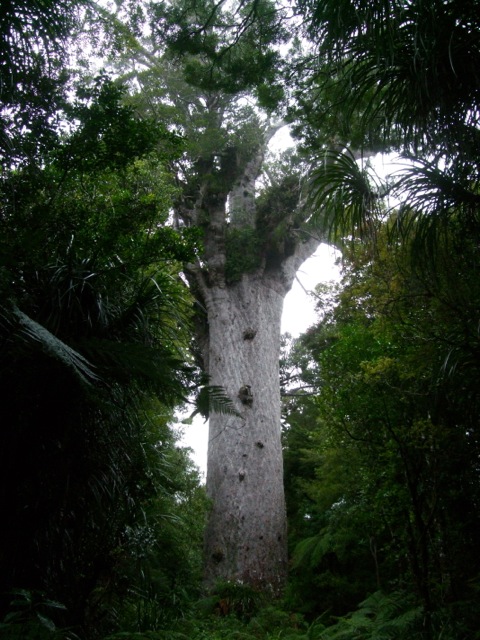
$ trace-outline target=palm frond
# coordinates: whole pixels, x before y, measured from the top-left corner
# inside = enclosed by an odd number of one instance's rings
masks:
[[[189,368],[181,357],[181,354],[177,355],[167,346],[161,344],[153,345],[124,340],[118,341],[101,338],[90,338],[79,342],[82,350],[95,365],[102,379],[108,380],[109,384],[136,385],[145,391],[150,389],[166,405],[171,406],[184,399],[190,372]]]
[[[372,177],[362,164],[357,161],[353,153],[349,149],[338,152],[326,152],[322,166],[312,172],[310,180],[309,206],[313,213],[310,221],[329,237],[330,241],[337,242],[342,238],[369,237],[374,236],[380,215],[378,186],[372,183]]]
[[[480,198],[478,186],[478,177],[476,173],[476,167],[463,167],[458,164],[448,166],[443,159],[415,159],[414,163],[401,172],[395,188],[398,193],[408,193],[408,203],[422,215],[433,215],[444,212],[448,215],[455,210],[468,209],[472,215],[476,214],[480,206]]]
[[[320,44],[320,59],[329,63],[334,73],[338,74],[339,92],[343,97],[342,110],[353,113],[365,96],[369,96],[370,104],[364,116],[365,124],[371,123],[373,115],[378,116],[377,124],[382,127],[388,140],[398,125],[406,142],[429,143],[432,150],[436,149],[438,139],[444,137],[454,124],[465,123],[472,112],[477,111],[479,96],[478,70],[479,66],[478,28],[479,22],[477,7],[471,2],[463,8],[440,2],[392,2],[388,0],[326,0],[320,3],[313,0],[301,0],[301,5],[311,30]]]
[[[408,240],[412,241],[412,250],[417,255],[423,255],[428,259],[433,259],[438,248],[453,239],[459,232],[474,237],[478,234],[480,223],[480,198],[478,180],[472,167],[459,167],[458,164],[447,166],[443,160],[418,160],[400,173],[394,189],[400,198],[406,202],[399,210],[392,231],[394,239]]]
[[[166,339],[178,339],[183,333],[188,320],[189,302],[186,297],[185,288],[179,284],[179,280],[166,271],[147,276],[137,283],[124,283],[131,289],[128,302],[121,307],[118,314],[113,308],[109,318],[108,329],[108,334],[122,336],[134,334],[147,342],[152,339],[152,328],[154,324],[156,333]]]
[[[90,384],[99,379],[96,373],[94,373],[92,364],[81,354],[61,340],[43,326],[24,313],[18,307],[13,306],[11,313],[16,322],[17,327],[14,330],[14,336],[25,342],[41,349],[47,356],[51,357],[62,364],[69,370],[83,383]]]

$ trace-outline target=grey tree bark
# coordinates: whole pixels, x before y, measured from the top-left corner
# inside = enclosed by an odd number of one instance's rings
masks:
[[[283,467],[281,437],[281,405],[279,380],[280,328],[284,299],[293,282],[298,267],[318,245],[317,239],[298,244],[296,252],[272,269],[261,268],[254,272],[244,274],[239,282],[228,284],[223,281],[206,283],[206,279],[197,272],[197,282],[201,283],[202,299],[207,314],[208,334],[203,343],[204,363],[212,385],[223,387],[235,404],[239,416],[214,413],[210,414],[207,471],[207,492],[212,504],[205,535],[205,579],[207,587],[211,587],[218,581],[237,581],[274,594],[281,594],[287,575],[287,534],[283,479]]]
[[[285,288],[275,279],[256,275],[245,275],[241,282],[227,288],[214,288],[209,303],[209,373],[212,384],[221,385],[234,401],[240,417],[212,413],[210,417],[207,474],[207,492],[213,502],[206,533],[206,579],[208,584],[224,579],[246,582],[252,586],[277,592],[281,590],[286,573],[286,529],[280,425],[279,359],[280,323]]]
[[[245,274],[240,282],[226,287],[212,287],[206,297],[209,330],[208,353],[208,371],[212,385],[221,385],[235,402],[240,417],[215,413],[210,416],[207,476],[207,491],[212,501],[205,542],[207,584],[212,585],[218,580],[233,580],[247,583],[257,588],[278,594],[282,589],[287,571],[286,522],[283,483],[283,469],[280,424],[280,394],[279,379],[280,325],[284,298],[293,281],[298,261],[292,258],[283,268],[271,273]]]
[[[191,286],[204,313],[203,321],[198,325],[198,341],[201,346],[203,365],[212,386],[221,386],[233,401],[238,415],[210,413],[207,473],[207,491],[212,504],[205,535],[205,580],[208,588],[218,581],[237,581],[274,594],[282,592],[287,573],[286,518],[284,497],[280,415],[279,357],[280,353],[280,325],[284,299],[293,282],[298,267],[315,249],[320,242],[291,232],[287,244],[262,236],[257,264],[233,280],[227,278],[226,266],[230,258],[226,241],[228,234],[250,231],[260,237],[255,200],[255,184],[261,172],[266,146],[278,127],[260,127],[258,141],[247,157],[228,147],[202,160],[196,173],[195,204],[187,209],[179,208],[177,216],[204,229],[204,251],[196,265],[189,265],[186,270]]]

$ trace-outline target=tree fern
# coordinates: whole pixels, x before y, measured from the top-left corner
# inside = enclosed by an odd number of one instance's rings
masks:
[[[329,532],[323,533],[322,532],[317,535],[304,539],[296,546],[292,561],[292,566],[294,569],[306,564],[311,567],[316,567],[319,563],[324,555],[332,550],[333,546],[332,536]]]
[[[389,595],[377,591],[361,603],[358,610],[339,619],[337,623],[323,632],[319,637],[323,640],[412,640],[422,637],[423,608],[414,604],[411,598],[400,592],[395,592]]]

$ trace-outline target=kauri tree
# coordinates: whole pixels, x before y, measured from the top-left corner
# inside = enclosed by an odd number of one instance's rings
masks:
[[[173,167],[181,192],[174,208],[175,223],[180,227],[195,227],[201,230],[203,249],[183,269],[196,301],[197,355],[212,390],[221,387],[233,404],[233,412],[210,411],[207,488],[212,504],[206,532],[206,582],[209,586],[220,580],[241,581],[263,590],[279,593],[285,583],[287,565],[286,534],[280,418],[279,362],[281,317],[284,298],[291,286],[297,269],[319,243],[300,231],[304,217],[300,205],[300,173],[293,166],[274,187],[258,192],[269,140],[283,123],[272,121],[272,109],[283,95],[279,79],[280,59],[276,46],[287,38],[273,4],[262,1],[230,13],[209,2],[193,5],[178,3],[165,9],[164,5],[151,5],[150,35],[142,43],[136,42],[128,62],[123,62],[124,77],[133,78],[135,104],[160,118],[187,139],[187,152]],[[231,27],[240,22],[245,26],[239,31]]]

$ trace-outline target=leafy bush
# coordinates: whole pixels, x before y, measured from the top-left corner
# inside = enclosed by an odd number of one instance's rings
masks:
[[[75,638],[74,634],[58,627],[54,620],[58,617],[58,613],[65,610],[64,606],[60,603],[47,598],[43,593],[31,591],[24,589],[14,589],[9,594],[11,598],[9,605],[9,610],[0,624],[0,635],[4,640],[64,640],[68,638]]]
[[[424,615],[422,608],[415,604],[410,597],[398,592],[387,595],[381,592],[376,592],[363,601],[357,610],[339,619],[336,624],[326,629],[319,637],[323,640],[411,640],[424,637],[423,632]]]
[[[265,596],[248,585],[238,582],[230,582],[219,582],[211,594],[199,602],[199,609],[207,614],[214,614],[220,617],[234,616],[241,620],[248,621],[258,612],[261,606],[265,604]]]

